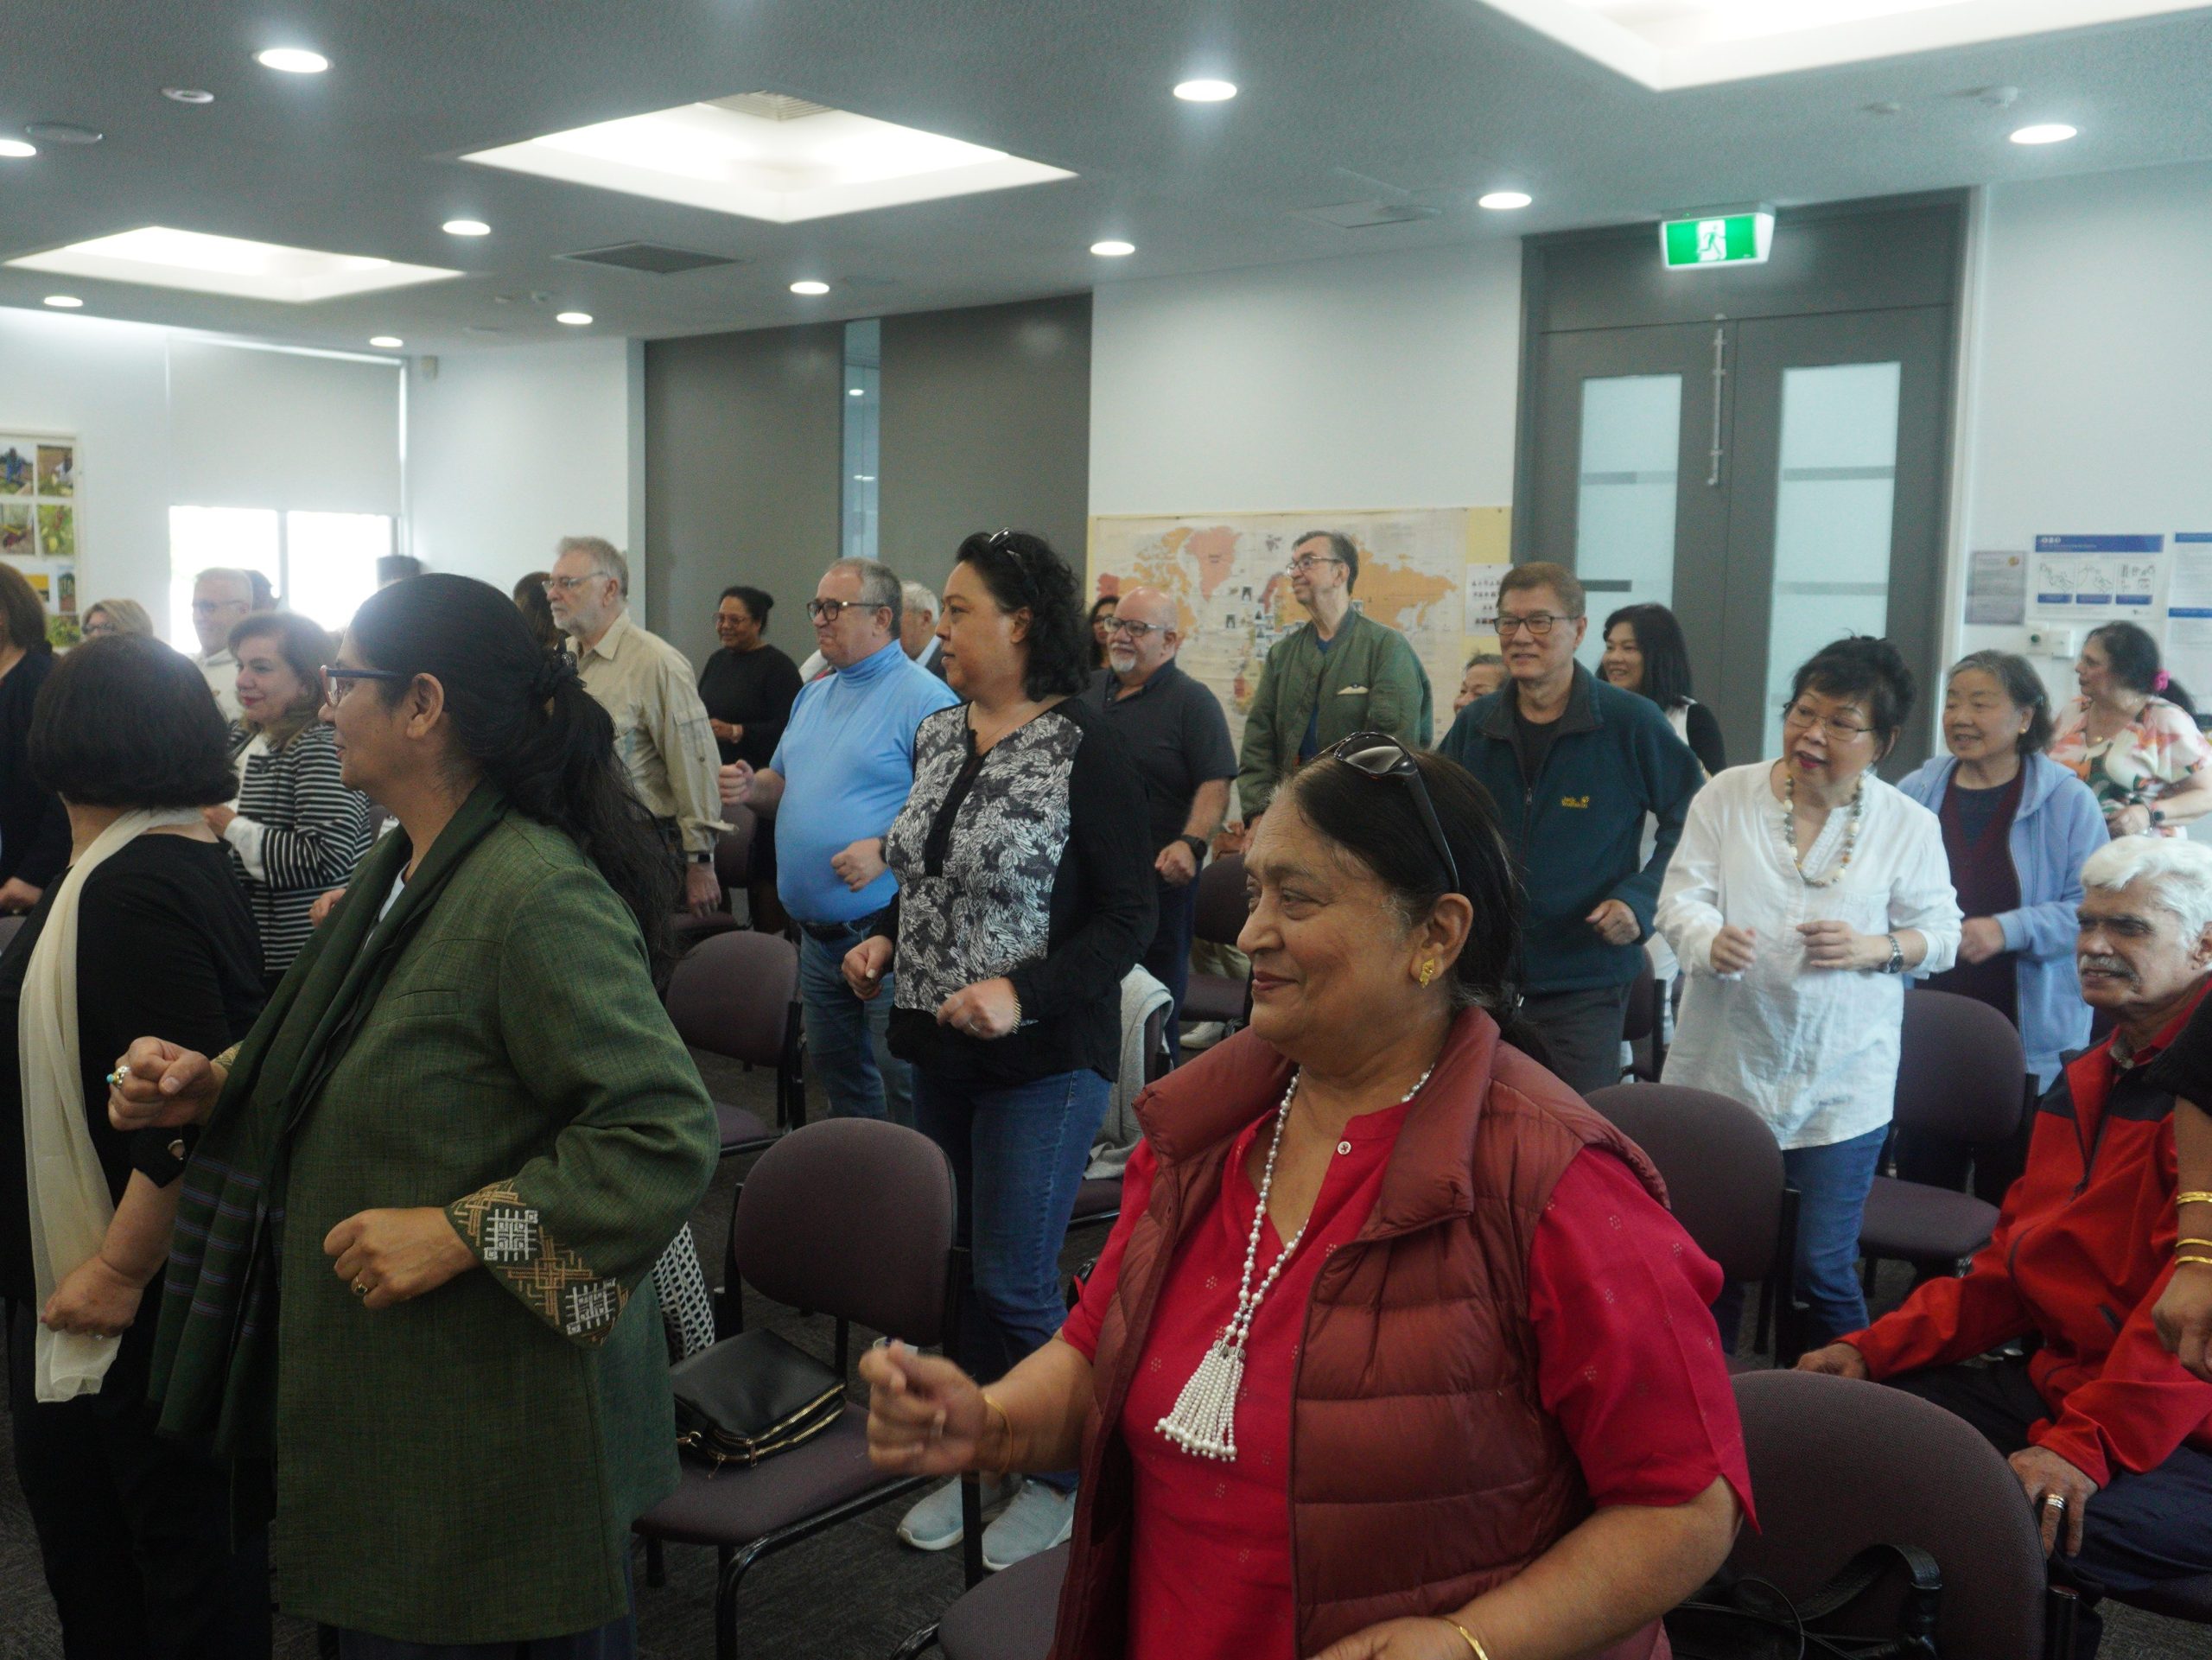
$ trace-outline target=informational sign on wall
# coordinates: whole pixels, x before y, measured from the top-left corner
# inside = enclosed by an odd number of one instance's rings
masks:
[[[1970,555],[1965,620],[1969,625],[1994,626],[2018,626],[2025,620],[2029,557],[2012,550],[1976,550]]]
[[[2174,537],[2166,616],[2166,664],[2171,671],[2197,696],[2212,688],[2212,531],[2177,533]]]
[[[79,638],[79,452],[75,437],[67,435],[13,434],[0,429],[0,560],[19,570],[48,608],[49,638],[58,646],[73,645]]]
[[[2129,619],[2155,630],[2160,620],[2167,563],[2163,534],[2039,534],[2035,540],[2027,595],[2032,614],[2044,620],[2094,626],[2109,621]]]

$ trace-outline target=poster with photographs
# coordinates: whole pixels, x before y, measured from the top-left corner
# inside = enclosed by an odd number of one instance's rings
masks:
[[[58,646],[72,646],[79,639],[78,562],[79,555],[79,448],[73,436],[10,431],[0,426],[0,560],[22,573],[48,610],[48,636]]]

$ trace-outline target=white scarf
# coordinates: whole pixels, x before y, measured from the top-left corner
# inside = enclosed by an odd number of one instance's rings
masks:
[[[81,891],[91,872],[141,834],[156,826],[200,823],[201,813],[192,811],[126,811],[99,834],[62,877],[29,957],[19,1003],[18,1042],[30,1237],[36,1294],[41,1309],[64,1277],[99,1251],[115,1210],[86,1117],[78,1013],[78,913]],[[116,1340],[52,1330],[41,1324],[37,1327],[35,1361],[35,1399],[43,1404],[98,1391],[118,1351]]]

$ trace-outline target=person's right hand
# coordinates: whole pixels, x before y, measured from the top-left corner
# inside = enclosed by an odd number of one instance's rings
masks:
[[[320,927],[344,897],[347,890],[344,887],[326,891],[318,896],[312,905],[308,915],[311,927]]]
[[[855,946],[842,961],[842,974],[855,995],[864,1002],[873,1000],[880,991],[883,975],[890,969],[893,955],[893,942],[889,938],[876,935]]]
[[[751,792],[755,768],[741,759],[719,768],[718,783],[721,805],[726,808],[747,805]]]
[[[2154,1307],[2153,1316],[2158,1336],[2186,1371],[2202,1381],[2212,1383],[2212,1267],[2186,1262],[2177,1266],[2167,1287]]]
[[[1796,1369],[1861,1380],[1869,1379],[1870,1372],[1863,1355],[1858,1348],[1848,1343],[1836,1342],[1803,1354],[1797,1361]]]
[[[954,1475],[978,1467],[985,1436],[998,1429],[998,1416],[986,1404],[977,1383],[953,1362],[922,1353],[895,1341],[865,1352],[859,1362],[859,1375],[871,1387],[867,1433],[870,1460],[880,1469],[907,1475]]]
[[[135,1041],[118,1063],[110,1088],[109,1116],[113,1128],[126,1132],[151,1128],[168,1128],[204,1122],[227,1079],[226,1069],[203,1054],[156,1038],[142,1038]]]
[[[1711,965],[1716,974],[1737,974],[1750,969],[1756,958],[1756,941],[1754,931],[1732,925],[1724,925],[1715,936],[1709,951]]]
[[[36,906],[44,890],[17,877],[10,879],[3,884],[0,884],[0,914],[17,914],[27,913]]]

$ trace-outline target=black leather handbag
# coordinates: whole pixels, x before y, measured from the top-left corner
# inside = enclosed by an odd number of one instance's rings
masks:
[[[717,1466],[732,1462],[751,1466],[821,1434],[835,1423],[845,1406],[844,1380],[828,1365],[765,1328],[731,1336],[671,1367],[679,1447]]]
[[[1885,1545],[1868,1547],[1819,1590],[1795,1601],[1767,1581],[1722,1573],[1665,1619],[1676,1660],[1939,1660],[1934,1636],[1942,1583],[1940,1568],[1929,1553],[1915,1547]],[[1893,1618],[1878,1621],[1888,1630],[1870,1635],[1865,1631],[1866,1614],[1852,1619],[1879,1582],[1897,1578],[1900,1570],[1905,1587]],[[1859,1627],[1847,1634],[1839,1625]]]

